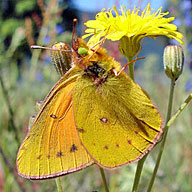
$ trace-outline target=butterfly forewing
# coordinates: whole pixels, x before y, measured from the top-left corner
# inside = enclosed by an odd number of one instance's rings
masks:
[[[92,79],[85,75],[80,77],[77,81],[73,93],[73,107],[76,126],[80,137],[85,148],[96,162],[102,166],[108,168],[114,168],[134,161],[140,158],[149,150],[150,150],[160,136],[162,120],[157,110],[152,103],[152,102],[142,89],[136,84],[124,73],[119,76],[108,76],[107,81],[99,85],[94,83]]]
[[[66,81],[62,78],[59,83],[57,83],[55,88],[53,88],[51,92],[47,97],[30,130],[19,150],[17,158],[17,165],[19,174],[27,178],[34,179],[44,179],[57,176],[62,175],[79,170],[88,166],[92,164],[93,162],[88,154],[81,144],[75,126],[72,109],[72,94],[75,81],[76,78],[69,78]]]

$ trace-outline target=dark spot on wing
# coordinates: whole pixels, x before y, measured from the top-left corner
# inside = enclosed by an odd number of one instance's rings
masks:
[[[49,153],[47,156],[48,160],[50,157]]]
[[[106,145],[103,147],[106,149],[108,149],[108,146]]]
[[[59,157],[63,156],[63,153],[61,151],[57,153],[57,157]]]
[[[131,140],[127,139],[128,144],[131,144]]]
[[[116,147],[119,147],[119,144],[116,144]]]
[[[57,119],[57,116],[53,114],[51,114],[50,117],[54,119]]]
[[[86,131],[82,128],[77,128],[78,132],[83,133]]]
[[[100,121],[103,123],[107,123],[108,121],[108,119],[104,117],[100,118]]]
[[[39,159],[40,159],[42,155],[40,155],[36,158]]]
[[[138,134],[138,131],[136,129],[135,133]]]
[[[75,152],[77,149],[77,147],[74,143],[71,147],[70,152]]]

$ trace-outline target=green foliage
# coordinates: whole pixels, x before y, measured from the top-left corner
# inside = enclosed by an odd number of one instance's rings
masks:
[[[24,22],[14,18],[9,18],[11,19],[8,19],[2,22],[1,24],[2,26],[0,30],[0,33],[4,36],[12,35],[18,27],[23,26],[23,24]]]
[[[32,0],[22,0],[18,1],[18,2],[15,7],[15,10],[17,14],[22,15],[24,12],[32,10],[35,6],[36,5],[36,1]]]

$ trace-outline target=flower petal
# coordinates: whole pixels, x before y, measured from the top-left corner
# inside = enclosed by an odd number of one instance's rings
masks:
[[[105,37],[107,30],[108,32],[107,39],[111,39],[113,41],[120,40],[123,36],[127,36],[128,38],[139,39],[146,37],[146,36],[151,37],[155,37],[161,35],[167,36],[169,38],[175,38],[178,42],[183,43],[182,39],[183,35],[177,31],[177,26],[171,23],[169,23],[175,19],[174,17],[165,18],[165,16],[169,14],[169,12],[162,13],[162,6],[156,12],[150,8],[150,4],[148,4],[141,14],[140,9],[135,7],[132,12],[128,10],[123,6],[120,8],[121,14],[119,14],[115,6],[111,9],[105,10],[105,9],[98,13],[95,20],[90,20],[84,24],[89,28],[85,32],[89,34],[86,37],[94,35],[94,38],[92,38],[88,41],[96,41],[97,38],[98,42],[104,35]],[[115,15],[111,13],[114,11]]]

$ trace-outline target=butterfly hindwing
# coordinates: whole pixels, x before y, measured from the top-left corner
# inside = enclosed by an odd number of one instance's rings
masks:
[[[134,161],[142,157],[155,143],[160,136],[162,120],[157,110],[150,99],[142,89],[142,88],[135,83],[124,73],[118,76],[109,75],[106,81],[100,84],[95,83],[92,79],[85,75],[78,78],[73,93],[73,106],[75,122],[79,135],[84,146],[88,152],[97,163],[106,168],[114,168]]]
[[[62,175],[79,170],[88,166],[92,164],[93,162],[81,144],[75,126],[72,109],[72,93],[76,78],[65,77],[60,80],[48,95],[40,111],[37,115],[35,120],[29,132],[23,142],[18,153],[17,160],[17,165],[19,174],[27,178],[32,179],[45,179]]]

